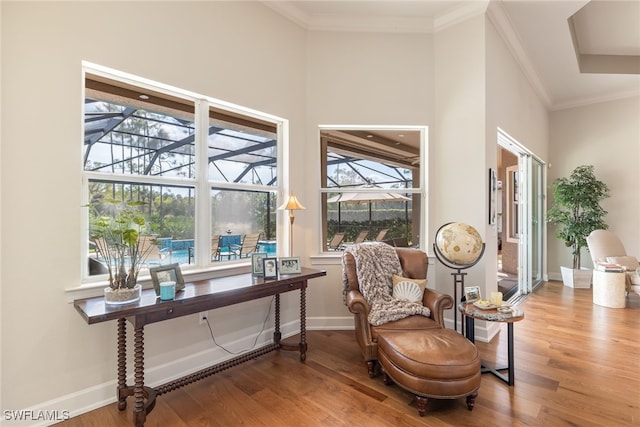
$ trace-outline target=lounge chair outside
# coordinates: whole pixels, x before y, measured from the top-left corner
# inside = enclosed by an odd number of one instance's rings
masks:
[[[388,227],[387,229],[381,229],[375,239],[376,242],[380,242],[383,241],[388,231]]]
[[[338,232],[340,233],[335,233],[332,238],[328,243],[327,246],[328,250],[336,251],[342,249],[342,243],[344,239],[345,233],[346,232]]]
[[[241,246],[237,246],[232,249],[232,253],[239,258],[246,257],[257,250],[258,244],[260,237],[261,233],[255,233],[251,234],[245,234],[243,237]]]
[[[356,238],[354,242],[356,245],[365,241],[368,235],[369,231],[367,230],[363,231],[361,231]]]

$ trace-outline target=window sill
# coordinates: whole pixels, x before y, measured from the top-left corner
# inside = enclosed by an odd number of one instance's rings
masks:
[[[249,273],[251,271],[250,260],[249,261],[230,265],[219,266],[203,268],[194,268],[182,272],[185,282],[189,282],[233,275]],[[71,303],[76,300],[81,299],[102,296],[105,288],[108,284],[107,280],[84,282],[79,287],[65,289],[65,293],[67,298],[67,302]],[[142,285],[143,289],[151,289],[153,286],[149,275],[139,276],[138,282]]]
[[[341,251],[339,252],[326,252],[310,257],[312,265],[342,265],[342,256],[343,252]]]

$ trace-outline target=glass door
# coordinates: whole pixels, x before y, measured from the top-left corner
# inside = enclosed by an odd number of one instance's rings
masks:
[[[507,220],[507,238],[518,244],[518,292],[510,301],[529,293],[537,286],[543,282],[543,256],[545,177],[544,172],[544,164],[525,148],[506,134],[498,131],[498,145],[518,156],[518,165],[513,167],[507,174],[507,189],[507,196],[512,207],[513,217]]]

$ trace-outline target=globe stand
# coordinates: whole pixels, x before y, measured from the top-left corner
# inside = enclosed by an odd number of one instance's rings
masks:
[[[482,243],[482,248],[478,257],[473,263],[463,265],[457,264],[447,261],[445,255],[441,253],[437,245],[434,242],[433,246],[436,257],[441,263],[447,267],[457,271],[450,273],[454,278],[454,330],[457,330],[457,311],[458,313],[457,304],[459,303],[458,299],[457,286],[460,285],[461,295],[464,295],[464,277],[467,273],[461,271],[476,265],[483,256],[485,249],[485,243]],[[464,334],[464,322],[461,322],[461,333]],[[445,226],[450,224],[444,224],[441,228]]]

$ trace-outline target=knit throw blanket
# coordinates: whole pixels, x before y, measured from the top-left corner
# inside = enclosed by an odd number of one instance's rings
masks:
[[[430,309],[419,304],[397,299],[392,296],[392,278],[393,274],[402,275],[402,269],[395,249],[387,244],[379,242],[371,242],[355,245],[347,249],[354,257],[356,265],[356,273],[359,283],[361,292],[370,307],[370,312],[368,318],[370,324],[376,326],[417,314],[430,317]],[[343,264],[343,280],[345,295],[348,285],[345,270]]]

